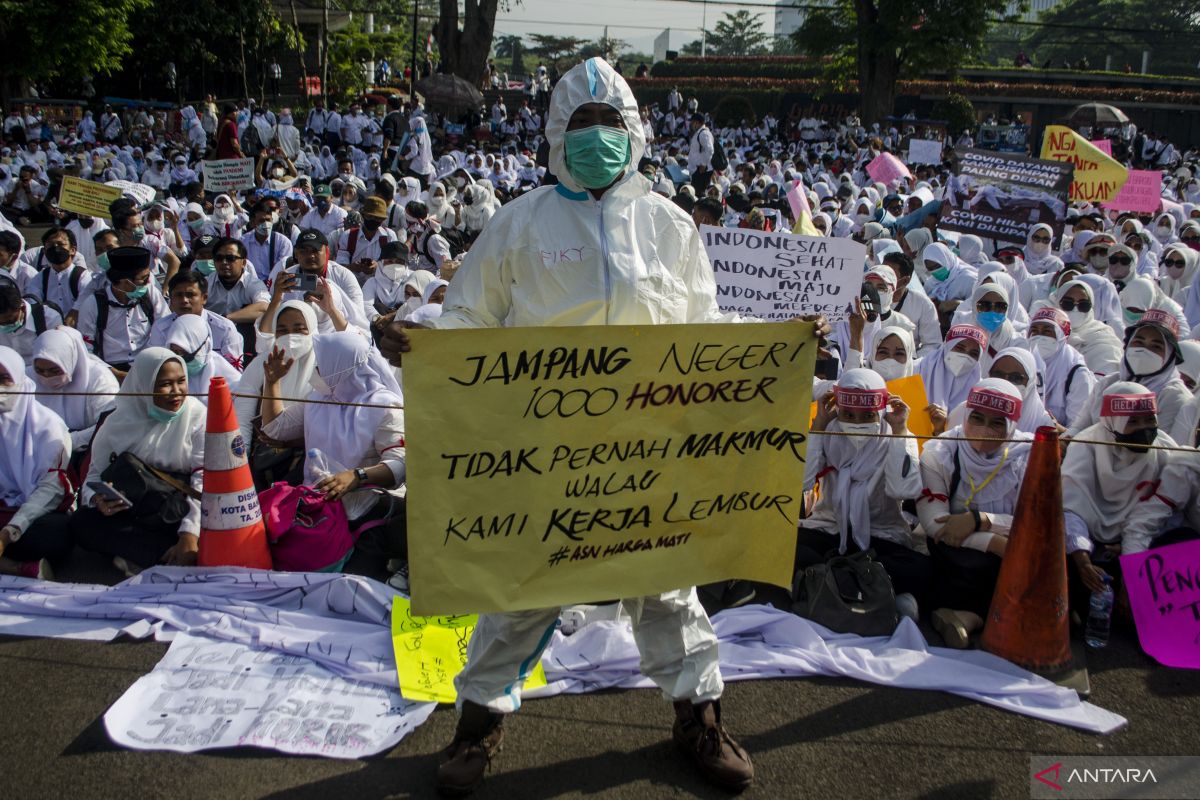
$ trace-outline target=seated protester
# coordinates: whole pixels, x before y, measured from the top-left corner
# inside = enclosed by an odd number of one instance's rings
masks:
[[[87,264],[82,254],[77,251],[77,240],[74,232],[67,227],[50,227],[41,234],[41,246],[26,249],[20,253],[20,261],[25,263],[32,267],[34,273],[40,273],[54,262],[47,257],[51,254],[47,251],[54,243],[70,250],[70,260],[61,266],[64,270],[68,264],[87,269]]]
[[[427,205],[430,219],[436,220],[443,228],[456,228],[461,207],[456,197],[453,203],[449,197],[446,186],[442,181],[435,181],[429,190]]]
[[[1179,342],[1182,357],[1182,361],[1178,366],[1180,376],[1184,383],[1195,396],[1200,385],[1200,341],[1190,339]]]
[[[1082,355],[1089,369],[1099,378],[1116,373],[1121,364],[1123,345],[1110,326],[1096,319],[1092,287],[1082,280],[1073,280],[1058,288],[1058,308],[1065,313],[1070,324],[1068,343]]]
[[[1004,316],[1019,336],[1026,336],[1029,324],[1029,314],[1019,300],[1019,290],[1017,281],[1004,271],[1003,267],[998,261],[987,261],[979,270],[975,286],[972,291],[972,297],[982,285],[995,285],[1003,288],[1009,300]],[[971,324],[976,312],[970,305],[964,304],[958,307],[953,318],[953,324],[967,323]]]
[[[496,212],[497,206],[492,187],[485,183],[477,183],[467,186],[462,193],[462,208],[461,212],[462,230],[468,240],[473,241],[488,223]]]
[[[424,325],[430,320],[441,316],[444,299],[448,282],[440,279],[434,279],[428,283],[422,291],[422,305],[408,316],[408,322]]]
[[[1012,346],[1026,347],[1026,342],[1024,337],[1007,317],[1010,306],[1009,292],[1002,286],[995,283],[983,283],[974,289],[971,298],[967,314],[955,316],[955,324],[965,324],[977,326],[988,333],[988,347],[981,357],[981,364],[986,371],[998,352]]]
[[[219,194],[213,202],[213,213],[209,220],[209,224],[205,231],[221,238],[241,238],[246,231],[249,220],[249,216],[240,209],[232,195],[228,194]]]
[[[185,252],[189,252],[195,257],[198,240],[206,236],[214,239],[219,238],[211,230],[211,226],[203,205],[193,202],[186,204],[185,208],[183,224],[180,228],[180,232],[183,238],[182,244]]]
[[[312,399],[373,405],[337,405],[330,403],[298,403],[285,408],[280,398],[284,396],[282,381],[298,364],[277,347],[265,359],[262,410],[262,436],[277,443],[303,440],[306,453],[319,452],[333,473],[319,480],[314,488],[324,492],[327,500],[342,500],[352,528],[366,521],[402,515],[401,493],[394,489],[403,485],[405,478],[404,421],[400,388],[390,367],[366,337],[349,331],[315,336],[313,342],[315,369],[311,377]],[[407,564],[392,581],[393,587],[407,591]],[[406,559],[406,548],[399,544],[388,556]],[[306,463],[306,474],[316,469],[316,465]]]
[[[1032,434],[1040,427],[1057,427],[1057,422],[1045,409],[1039,391],[1040,376],[1034,354],[1020,347],[1011,347],[999,352],[988,370],[988,378],[1005,380],[1017,388],[1021,395],[1021,415],[1017,422],[1017,430]],[[968,411],[965,403],[950,412],[947,425],[954,427],[962,425]]]
[[[35,341],[31,365],[26,372],[37,386],[39,403],[57,414],[64,422],[70,432],[73,452],[77,455],[85,451],[102,416],[114,409],[119,385],[106,364],[88,352],[81,336],[76,330],[64,326],[44,332]]]
[[[92,300],[81,302],[77,327],[92,352],[112,368],[118,380],[122,380],[136,355],[149,345],[151,329],[155,321],[170,313],[170,309],[151,276],[151,254],[140,247],[118,247],[106,253],[110,265],[107,275],[108,285],[92,294]]]
[[[5,444],[0,449],[0,573],[35,578],[50,579],[47,561],[66,557],[72,546],[66,515],[58,511],[73,494],[65,474],[71,455],[71,438],[65,424],[54,412],[37,402],[34,395],[15,392],[36,392],[35,384],[26,376],[23,358],[11,348],[0,346],[0,439]]]
[[[296,242],[295,265],[278,269],[269,282],[272,288],[271,301],[262,319],[270,318],[274,310],[270,306],[287,299],[311,300],[315,302],[320,332],[325,333],[341,330],[348,324],[366,331],[370,328],[364,312],[362,291],[355,275],[342,265],[329,259],[329,249],[325,236],[318,231],[309,229],[301,233]],[[299,278],[293,277],[302,274],[317,277],[318,290],[310,292],[299,291]],[[337,319],[331,318],[326,302],[337,312]]]
[[[873,286],[880,298],[879,315],[880,326],[884,328],[898,328],[906,330],[911,334],[915,333],[916,327],[914,323],[902,314],[895,311],[894,304],[894,299],[897,280],[894,272],[889,266],[878,266],[873,268],[865,274],[863,280]]]
[[[178,215],[164,203],[156,203],[145,211],[145,217],[144,221],[147,239],[156,239],[161,247],[169,249],[181,257],[186,252],[183,242],[183,234],[180,230]]]
[[[312,210],[306,213],[297,224],[303,230],[312,228],[318,230],[327,237],[331,236],[334,232],[342,228],[347,215],[346,210],[331,202],[332,193],[330,185],[322,183],[316,187],[314,194],[315,205]]]
[[[436,272],[440,271],[442,266],[453,259],[450,243],[442,233],[440,223],[430,218],[425,203],[413,200],[406,205],[404,218],[407,230],[407,235],[411,250],[418,258],[417,268]]]
[[[1163,294],[1181,307],[1186,306],[1197,271],[1200,266],[1200,253],[1181,243],[1174,243],[1164,248],[1160,263],[1160,274],[1159,285]]]
[[[424,305],[425,289],[436,279],[433,273],[423,270],[417,270],[411,274],[404,284],[404,303],[396,310],[396,317],[403,320],[411,320],[412,315]]]
[[[930,405],[926,410],[933,421],[935,434],[944,431],[949,411],[965,401],[970,391],[982,377],[981,357],[988,347],[988,337],[984,329],[971,325],[955,325],[948,330],[945,341],[937,350],[921,359],[916,366],[917,373],[922,377]]]
[[[1092,291],[1094,307],[1093,312],[1096,319],[1110,326],[1119,339],[1124,339],[1125,327],[1119,297],[1119,293],[1113,282],[1102,276],[1085,273],[1079,275],[1075,279],[1088,285]]]
[[[1023,258],[1026,268],[1030,274],[1036,275],[1055,271],[1062,266],[1062,261],[1052,253],[1053,231],[1051,226],[1045,223],[1039,223],[1032,226],[1028,232]]]
[[[1068,343],[1071,326],[1066,314],[1057,308],[1046,307],[1034,313],[1030,326],[1029,343],[1031,350],[1040,356],[1045,366],[1042,386],[1045,408],[1060,425],[1069,428],[1090,397],[1096,380],[1081,354]],[[1200,356],[1200,343],[1196,343],[1197,355]]]
[[[94,302],[94,294],[105,290],[108,286],[107,272],[110,265],[108,253],[118,246],[116,233],[110,229],[106,229],[95,234],[93,238],[93,245],[96,255],[96,269],[91,274],[88,291],[80,295],[71,309],[67,310],[64,316],[64,323],[72,327],[77,327],[79,313],[85,303]]]
[[[26,284],[26,292],[45,304],[49,304],[63,315],[72,310],[79,298],[88,293],[92,274],[78,257],[75,236],[68,229],[50,229],[43,237],[43,246],[38,258],[42,265],[41,272]]]
[[[406,299],[404,286],[412,272],[407,265],[409,252],[405,244],[398,242],[389,242],[381,248],[379,267],[373,276],[367,280],[363,287],[364,313],[371,322],[373,333],[381,333],[384,327],[389,324]]]
[[[291,299],[279,305],[270,324],[274,334],[273,344],[265,350],[279,349],[294,364],[279,381],[279,396],[284,409],[311,395],[310,378],[314,369],[313,338],[317,328],[316,316],[310,304]],[[247,367],[238,384],[239,394],[232,399],[243,441],[251,443],[250,462],[257,486],[265,487],[276,481],[290,478],[298,482],[302,475],[288,475],[292,470],[293,448],[270,446],[254,435],[265,383],[265,358],[255,358]]]
[[[899,606],[905,615],[916,619],[918,604],[924,599],[933,573],[927,556],[910,548],[910,528],[901,511],[901,502],[918,497],[921,489],[917,442],[907,431],[908,407],[897,397],[890,397],[881,376],[868,369],[851,369],[842,374],[831,391],[817,401],[817,413],[805,468],[804,492],[809,492],[819,481],[821,494],[810,515],[802,521],[797,540],[796,571],[824,562],[833,549],[842,554],[873,549],[891,578]],[[891,437],[818,435],[824,433],[895,434]]]
[[[930,276],[924,287],[926,295],[936,304],[940,318],[949,319],[960,303],[970,297],[976,276],[976,270],[963,262],[943,243],[936,242],[928,245],[921,251],[920,256]]]
[[[1158,428],[1156,395],[1136,383],[1119,380],[1105,388],[1099,422],[1079,432],[1080,443],[1068,446],[1062,465],[1063,502],[1070,569],[1072,605],[1084,615],[1090,592],[1099,590],[1106,576],[1115,580],[1120,590],[1120,555],[1145,551],[1159,535],[1176,508],[1187,504],[1194,470],[1184,465],[1183,454],[1167,450],[1153,450],[1149,446],[1176,447],[1176,442]],[[1119,445],[1084,445],[1082,441],[1110,442]]]
[[[1118,295],[1122,306],[1123,320],[1126,327],[1134,325],[1146,311],[1152,308],[1166,311],[1174,317],[1179,325],[1179,339],[1187,339],[1191,330],[1181,307],[1163,293],[1153,281],[1145,277],[1138,277],[1129,281]]]
[[[116,233],[118,247],[135,247],[144,249],[151,254],[150,266],[153,274],[160,284],[173,275],[179,268],[180,260],[170,249],[162,245],[161,241],[152,237],[147,237],[142,215],[134,201],[127,197],[122,197],[110,203],[110,215],[113,223],[112,230]]]
[[[225,357],[213,349],[213,331],[200,315],[185,314],[178,317],[167,331],[165,345],[184,361],[188,377],[188,393],[206,405],[211,378],[224,376],[231,391],[236,391],[241,377],[241,372],[227,361]]]
[[[1127,283],[1137,277],[1136,265],[1139,257],[1129,246],[1114,244],[1109,248],[1108,269],[1105,276],[1113,285],[1118,293],[1124,288]]]
[[[398,240],[396,233],[382,225],[387,213],[386,203],[381,197],[373,196],[365,200],[361,209],[362,221],[361,227],[349,228],[340,238],[335,260],[349,268],[362,281],[374,274],[384,244]]]
[[[873,343],[867,347],[866,366],[881,376],[885,382],[911,376],[914,372],[915,363],[912,354],[915,349],[911,333],[905,329],[884,327],[876,332]]]
[[[214,350],[226,359],[228,363],[239,369],[244,353],[244,341],[235,324],[224,316],[207,310],[207,280],[198,271],[186,270],[175,274],[168,283],[169,313],[156,320],[152,327],[148,346],[161,347],[167,346],[168,339],[178,320],[188,316],[199,316],[209,329]]]
[[[277,265],[287,262],[293,252],[293,245],[288,236],[273,230],[274,207],[266,199],[260,199],[253,207],[251,218],[252,230],[242,235],[241,240],[246,249],[246,256],[260,280],[267,282]]]
[[[116,410],[101,425],[92,446],[92,459],[81,497],[81,508],[71,516],[70,528],[78,547],[113,558],[115,567],[128,575],[160,563],[185,566],[195,565],[200,527],[200,501],[197,496],[202,487],[206,418],[206,407],[196,399],[188,396],[186,367],[180,357],[163,348],[151,347],[137,354],[121,390]],[[170,509],[160,501],[155,508],[130,507],[124,503],[93,492],[89,485],[104,481],[102,475],[111,463],[127,452],[180,484],[174,491],[186,498],[182,519],[174,519]],[[195,495],[181,491],[189,486]]]
[[[924,293],[919,283],[916,287],[911,287],[914,270],[912,259],[901,252],[888,252],[882,262],[894,271],[897,281],[892,301],[893,310],[901,314],[912,322],[915,327],[916,358],[922,357],[936,350],[942,343],[942,333],[936,306]]]
[[[23,298],[18,288],[12,281],[0,278],[0,345],[16,351],[28,365],[32,363],[33,352],[36,338],[47,330],[55,328],[62,324],[62,317],[52,308],[47,307],[37,301]]]
[[[243,243],[237,239],[220,239],[211,246],[211,260],[196,268],[201,274],[206,275],[207,289],[206,309],[229,320],[237,326],[252,326],[266,308],[270,298],[270,292],[252,268],[248,268],[247,252]]]
[[[195,271],[206,277],[212,274],[216,268],[213,259],[213,250],[220,238],[214,235],[205,233],[194,237],[189,255],[181,265],[181,269],[187,269]]]
[[[21,238],[12,230],[0,230],[0,278],[5,278],[15,283],[19,290],[19,295],[28,292],[27,286],[38,276],[35,268],[21,259],[22,249]]]
[[[1098,422],[1104,397],[1110,386],[1120,381],[1132,381],[1140,384],[1156,395],[1158,424],[1165,431],[1171,431],[1180,413],[1193,398],[1180,376],[1176,365],[1183,361],[1177,339],[1178,323],[1172,315],[1159,309],[1151,309],[1144,314],[1140,321],[1127,329],[1124,354],[1118,371],[1100,379],[1093,391],[1088,403],[1084,406],[1068,431],[1068,436],[1073,438],[1083,429]]]
[[[966,648],[971,633],[981,628],[993,595],[1019,491],[1029,456],[1031,435],[1016,429],[1021,413],[1020,391],[1005,380],[987,377],[970,390],[965,423],[926,443],[920,460],[924,489],[916,507],[923,531],[929,538],[929,550],[935,571],[933,624],[950,648]]]

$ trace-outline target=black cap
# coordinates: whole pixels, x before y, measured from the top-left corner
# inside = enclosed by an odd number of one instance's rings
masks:
[[[326,237],[320,230],[313,228],[302,230],[295,243],[295,248],[306,247],[312,247],[317,248],[327,246],[328,242]]]
[[[380,251],[380,259],[406,259],[408,254],[408,247],[406,243],[398,241],[390,241],[383,244]]]
[[[703,114],[697,112],[691,115],[691,121],[697,121],[702,123],[706,120]]]
[[[124,275],[131,275],[151,267],[151,254],[147,249],[137,246],[123,246],[109,250],[107,254],[110,266],[108,272],[110,276],[116,273]]]
[[[192,251],[203,249],[212,248],[221,238],[211,234],[204,234],[193,238],[191,245]]]

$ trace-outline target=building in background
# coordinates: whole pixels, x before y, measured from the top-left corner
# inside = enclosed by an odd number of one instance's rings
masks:
[[[1028,0],[1029,6],[1027,10],[1020,15],[1020,20],[1028,22],[1037,21],[1040,14],[1061,4],[1064,0]],[[1010,0],[1008,7],[1005,12],[1007,16],[1016,15],[1020,13],[1020,3],[1016,0]]]

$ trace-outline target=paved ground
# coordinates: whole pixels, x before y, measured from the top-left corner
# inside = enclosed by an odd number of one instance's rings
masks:
[[[726,722],[754,757],[759,780],[747,798],[1026,798],[1030,754],[1200,755],[1200,673],[1166,669],[1141,654],[1130,632],[1117,631],[1109,649],[1089,655],[1094,701],[1131,719],[1128,729],[1104,738],[1006,713],[940,693],[891,690],[839,679],[775,680],[731,684],[725,702]],[[104,711],[165,653],[165,645],[149,642],[94,643],[0,637],[0,767],[4,799],[47,798],[341,798],[430,797],[435,752],[450,739],[456,715],[444,708],[386,756],[351,762],[285,756],[268,751],[244,749],[189,755],[124,751],[110,743],[101,724]],[[669,742],[670,708],[654,691],[631,691],[531,700],[509,724],[506,745],[478,798],[610,797],[614,798],[719,797],[691,775]],[[73,577],[107,578],[96,564]]]

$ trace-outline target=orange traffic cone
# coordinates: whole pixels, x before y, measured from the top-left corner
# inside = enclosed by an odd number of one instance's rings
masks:
[[[235,566],[266,569],[272,569],[272,561],[259,505],[258,497],[247,462],[249,446],[240,433],[227,382],[223,377],[215,377],[210,384],[204,463],[204,472],[198,562],[199,566]]]
[[[1073,665],[1069,639],[1067,576],[1058,433],[1054,428],[1042,427],[1037,430],[1025,477],[1020,490],[1011,531],[982,637],[982,648],[1033,672],[1051,674],[1066,670]]]

